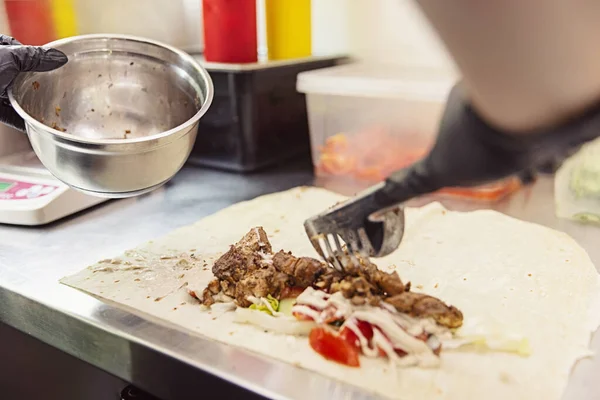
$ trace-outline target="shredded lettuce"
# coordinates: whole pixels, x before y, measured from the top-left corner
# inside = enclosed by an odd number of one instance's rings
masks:
[[[599,224],[600,222],[600,216],[596,214],[588,212],[580,212],[582,213],[577,213],[573,215],[573,219],[579,221],[583,223],[592,223]]]
[[[252,304],[249,308],[253,310],[261,311],[273,316],[273,314],[271,310],[272,309],[273,311],[278,312],[279,310],[279,301],[271,296],[272,295],[269,295],[265,298],[260,299],[264,299],[268,302],[271,307],[271,309],[269,307],[265,304]]]

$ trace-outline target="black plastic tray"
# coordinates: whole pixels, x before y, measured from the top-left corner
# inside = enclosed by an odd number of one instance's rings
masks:
[[[239,172],[252,172],[281,162],[297,156],[310,157],[310,144],[305,95],[296,91],[296,79],[299,72],[333,66],[345,60],[342,56],[329,58],[311,58],[285,62],[247,65],[204,64],[214,83],[215,93],[213,102],[206,115],[200,120],[198,136],[188,162],[192,164]]]

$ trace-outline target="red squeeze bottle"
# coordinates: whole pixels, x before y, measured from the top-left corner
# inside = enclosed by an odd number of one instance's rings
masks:
[[[54,27],[51,18],[51,10],[49,0],[5,0],[5,4],[7,17],[12,36],[23,44],[30,45],[43,45],[55,39]]]
[[[226,63],[250,63],[257,62],[257,35],[256,12],[256,0],[203,0],[204,53],[206,61]]]

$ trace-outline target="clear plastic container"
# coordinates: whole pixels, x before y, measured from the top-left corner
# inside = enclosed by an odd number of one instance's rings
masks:
[[[330,68],[299,73],[297,81],[297,90],[306,94],[312,154],[316,175],[321,178],[329,178],[359,188],[381,181],[394,171],[408,166],[423,157],[434,142],[449,91],[457,79],[448,69],[432,69],[390,65],[349,64]],[[486,201],[495,201],[518,189],[519,185],[515,178],[473,189],[444,189],[442,194]]]
[[[440,119],[443,112],[447,95],[455,79],[445,71],[417,69],[398,66],[351,64],[319,70],[304,72],[298,75],[297,89],[306,94],[313,161],[318,176],[335,176],[369,182],[381,180],[394,171],[408,165],[422,157],[434,141]]]

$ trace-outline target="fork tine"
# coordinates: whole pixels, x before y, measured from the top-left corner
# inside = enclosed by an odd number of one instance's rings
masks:
[[[349,253],[353,253],[358,252],[360,248],[357,240],[356,233],[355,231],[351,230],[347,230],[345,235],[343,235],[347,238],[346,242]]]
[[[356,256],[357,253],[355,252],[349,252],[348,255],[353,265],[357,267],[360,267],[361,265],[360,261]]]
[[[360,256],[368,260],[372,252],[372,246],[370,241],[364,228],[359,228],[359,229],[357,233],[359,240],[361,244],[361,248],[359,252]]]
[[[339,237],[337,234],[333,234],[334,241],[336,248],[337,251],[341,253],[344,253],[343,247],[339,239]]]
[[[321,257],[326,260],[326,257],[322,249],[318,238],[311,238],[310,240],[314,248]]]
[[[356,236],[354,231],[350,230],[346,230],[344,237],[348,240],[346,240],[347,253],[352,263],[356,266],[360,266],[360,262],[354,253],[359,253],[360,248],[359,247]]]
[[[335,247],[336,257],[337,261],[341,264],[343,269],[345,270],[346,269],[347,261],[345,257],[347,254],[347,250],[345,250],[343,245],[341,244],[340,239],[338,234],[332,234],[330,235],[333,239],[333,246]]]
[[[344,269],[342,263],[339,261],[338,256],[333,250],[330,243],[328,236],[324,237],[324,241],[327,251],[328,252],[330,256],[327,260],[332,263],[333,267],[342,273]],[[330,258],[331,260],[328,259]]]
[[[349,254],[347,245],[342,245],[340,238],[338,234],[333,234],[333,241],[336,247],[338,256],[338,260],[342,265],[345,269],[348,264]]]

